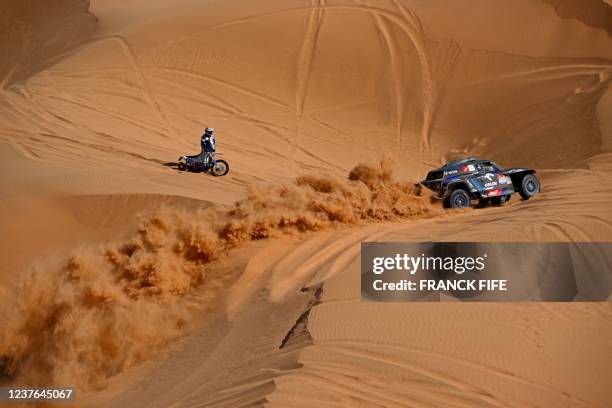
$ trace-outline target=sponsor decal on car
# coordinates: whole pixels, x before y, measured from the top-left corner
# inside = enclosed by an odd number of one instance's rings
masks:
[[[499,175],[499,183],[502,184],[509,184],[511,181],[510,177],[503,175]]]
[[[470,165],[464,166],[461,167],[461,171],[464,173],[471,172],[475,171],[475,166],[471,164]]]
[[[444,171],[444,176],[447,176],[456,174],[460,171],[456,170],[451,170],[449,171]]]
[[[494,182],[485,183],[484,186],[486,188],[492,188],[497,186],[498,184],[497,182],[493,181]]]
[[[491,173],[488,173],[483,176],[484,178],[485,179],[489,181],[493,182],[495,178],[495,175]]]
[[[502,189],[497,189],[495,190],[489,191],[487,194],[488,197],[493,197],[502,195]]]

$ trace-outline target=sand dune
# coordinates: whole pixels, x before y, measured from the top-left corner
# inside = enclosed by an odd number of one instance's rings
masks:
[[[412,304],[372,305],[359,302],[358,259],[360,241],[609,241],[612,234],[612,114],[612,8],[601,0],[509,0],[433,1],[399,0],[139,1],[98,0],[18,3],[2,5],[0,41],[6,53],[0,64],[0,232],[2,236],[0,275],[0,364],[6,373],[0,383],[75,384],[86,406],[545,406],[607,406],[610,394],[612,310],[608,304]],[[465,154],[489,157],[506,166],[533,166],[542,177],[544,193],[527,203],[515,199],[504,207],[447,213],[410,187],[431,167]],[[197,151],[199,135],[206,125],[217,128],[220,150],[231,164],[230,174],[222,179],[176,171],[171,165],[179,155]],[[364,166],[358,163],[378,163],[382,156],[396,163]]]
[[[54,2],[43,7],[36,1],[26,0],[18,2],[4,2],[0,7],[2,14],[2,26],[0,30],[3,48],[3,58],[0,64],[0,88],[4,89],[15,83],[23,80],[49,66],[60,57],[68,52],[76,46],[85,42],[90,34],[95,30],[96,22],[95,16],[89,13],[89,2],[85,0],[63,0]],[[62,26],[62,30],[56,29]]]
[[[16,381],[32,383],[75,384],[79,389],[99,388],[107,378],[130,367],[155,353],[169,341],[175,339],[191,317],[189,311],[195,307],[186,297],[197,289],[209,298],[221,291],[227,278],[208,269],[207,265],[233,249],[251,241],[376,221],[425,217],[434,212],[426,198],[415,196],[413,184],[393,182],[388,164],[383,162],[378,167],[357,166],[346,181],[330,177],[304,176],[297,179],[294,185],[250,190],[248,197],[228,208],[210,207],[206,209],[163,210],[146,219],[134,237],[98,249],[82,248],[72,253],[68,260],[55,265],[47,260],[44,265],[35,264],[20,291],[16,309],[7,317],[8,323],[0,350],[6,373]]]

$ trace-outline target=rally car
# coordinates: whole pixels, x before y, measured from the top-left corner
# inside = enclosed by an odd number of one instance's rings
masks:
[[[436,193],[436,198],[443,200],[444,206],[448,208],[462,208],[471,206],[473,200],[478,200],[481,206],[490,203],[494,205],[502,205],[510,199],[513,194],[518,192],[525,201],[540,192],[540,183],[535,174],[535,170],[524,168],[503,169],[491,160],[484,160],[474,157],[470,157],[451,162],[437,169],[430,171],[427,176],[420,184]]]

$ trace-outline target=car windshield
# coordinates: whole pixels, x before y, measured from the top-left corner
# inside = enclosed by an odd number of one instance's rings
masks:
[[[492,162],[482,162],[479,167],[480,167],[481,171],[486,172],[496,172],[501,170],[501,168],[494,163]]]

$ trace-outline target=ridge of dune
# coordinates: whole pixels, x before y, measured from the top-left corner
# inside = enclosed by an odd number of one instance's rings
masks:
[[[604,29],[608,34],[612,36],[612,5],[603,0],[541,0],[553,7],[560,17],[565,18],[574,18],[592,27]]]
[[[599,128],[602,136],[602,150],[608,152],[612,149],[612,116],[608,114],[612,111],[612,86],[609,85],[599,101],[597,105],[597,116]]]
[[[3,56],[0,62],[0,90],[9,87],[12,83],[22,80],[52,64],[55,57],[65,53],[85,41],[94,31],[96,27],[96,18],[89,11],[89,0],[65,0],[49,2],[43,2],[32,0],[24,0],[16,2],[4,1],[0,5],[0,44],[2,44]]]

